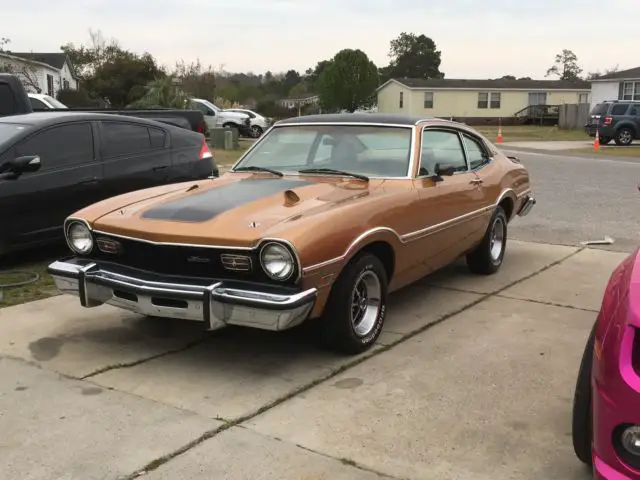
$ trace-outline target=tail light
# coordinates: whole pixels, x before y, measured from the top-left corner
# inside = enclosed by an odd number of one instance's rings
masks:
[[[206,142],[206,139],[203,137],[202,145],[199,154],[199,159],[202,160],[206,159],[213,158],[213,155]]]
[[[632,351],[632,362],[633,368],[636,374],[636,375],[640,376],[640,329],[635,329]]]
[[[200,133],[204,134],[205,132],[205,125],[204,121],[200,121],[198,124],[197,128],[197,132]]]
[[[608,116],[607,115],[604,119],[604,125],[611,125],[612,121],[612,117]]]

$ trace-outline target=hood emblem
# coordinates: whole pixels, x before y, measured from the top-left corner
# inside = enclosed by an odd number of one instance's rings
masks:
[[[126,209],[120,209],[119,212],[120,215],[124,215],[126,211],[124,210]]]
[[[255,228],[259,227],[260,223],[255,221],[253,221],[248,224],[248,226],[251,228]]]

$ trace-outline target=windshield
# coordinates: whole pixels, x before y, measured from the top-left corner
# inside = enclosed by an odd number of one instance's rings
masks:
[[[1,147],[3,143],[11,139],[17,134],[25,129],[25,125],[17,124],[4,123],[0,123],[0,153],[2,152]]]
[[[284,172],[295,173],[307,168],[329,168],[374,177],[406,177],[408,173],[411,144],[412,129],[408,127],[396,127],[340,124],[334,125],[284,126],[274,128],[250,151],[236,167],[264,167]]]
[[[52,97],[47,95],[46,94],[43,98],[47,103],[54,108],[61,109],[67,109],[68,107],[59,101]]]

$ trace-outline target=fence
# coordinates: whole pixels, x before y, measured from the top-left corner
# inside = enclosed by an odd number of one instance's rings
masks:
[[[581,129],[588,121],[590,109],[590,104],[586,103],[582,103],[580,104],[567,104],[559,105],[559,123],[558,121],[559,128],[571,130],[574,129]]]

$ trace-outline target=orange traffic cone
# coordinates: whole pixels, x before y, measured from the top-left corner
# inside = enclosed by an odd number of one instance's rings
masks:
[[[503,142],[503,138],[501,125],[499,125],[498,133],[497,138],[497,142],[498,144],[502,144]]]
[[[599,131],[597,128],[593,147],[594,151],[598,151],[600,150]]]

